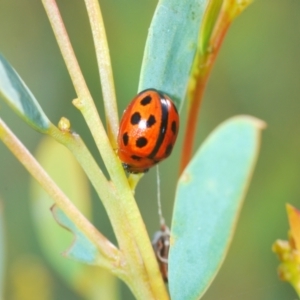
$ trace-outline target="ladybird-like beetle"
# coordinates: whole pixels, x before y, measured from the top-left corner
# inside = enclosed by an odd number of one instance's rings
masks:
[[[170,98],[161,92],[154,89],[147,89],[138,94],[130,103],[124,112],[120,123],[120,127],[118,137],[118,154],[120,159],[123,163],[124,168],[131,173],[142,173],[147,171],[151,167],[168,157],[171,153],[178,134],[179,126],[179,116],[176,107]]]

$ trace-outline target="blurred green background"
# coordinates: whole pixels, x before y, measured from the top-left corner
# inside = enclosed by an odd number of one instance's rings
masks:
[[[238,114],[250,114],[267,122],[268,126],[263,135],[261,153],[229,253],[221,270],[203,300],[296,300],[296,294],[288,284],[279,281],[276,271],[279,262],[271,250],[272,243],[278,238],[286,239],[288,227],[285,206],[286,201],[300,208],[300,58],[300,0],[257,0],[236,20],[230,29],[214,68],[205,96],[197,137],[197,147],[213,128],[225,119]],[[56,124],[62,115],[71,120],[73,129],[82,136],[97,159],[98,155],[82,117],[71,104],[75,94],[41,2],[30,0],[0,1],[0,51],[13,65],[33,92],[50,119]],[[29,174],[0,142],[0,198],[2,203],[5,231],[5,299],[23,300],[64,299],[82,299],[73,293],[72,289],[65,285],[45,258],[38,241],[30,213]],[[157,1],[115,0],[100,0],[110,48],[120,114],[137,91],[139,73],[147,31]],[[100,112],[103,111],[98,73],[88,21],[83,1],[58,0],[59,5],[82,69]],[[157,212],[155,170],[151,170],[142,180],[137,190],[137,200],[151,236],[159,227]],[[163,210],[167,221],[170,225],[183,130],[182,126],[181,135],[171,158],[161,164]],[[42,137],[27,126],[1,100],[0,105],[0,115],[28,148],[33,153]],[[112,237],[111,226],[93,190],[95,224],[108,236]],[[124,285],[120,284],[120,299],[133,299],[132,295]],[[35,298],[19,292],[24,285],[33,289]],[[185,118],[185,108],[182,112],[182,125]]]

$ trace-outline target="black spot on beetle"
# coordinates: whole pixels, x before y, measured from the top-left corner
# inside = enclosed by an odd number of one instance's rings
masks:
[[[171,125],[171,129],[174,135],[176,135],[177,130],[176,121],[173,121]]]
[[[155,116],[151,115],[150,116],[147,121],[146,126],[147,124],[147,128],[149,128],[153,126],[156,122]]]
[[[132,155],[131,158],[138,161],[142,158],[141,157],[136,155]]]
[[[150,102],[151,104],[152,99],[150,95],[149,95],[145,97],[140,101],[141,106],[142,105],[145,106],[149,104]]]
[[[139,112],[136,112],[132,114],[131,119],[130,121],[132,125],[135,125],[139,123],[141,119],[141,116]]]
[[[142,148],[147,145],[148,141],[145,137],[139,137],[136,141],[136,145],[138,148]]]
[[[169,144],[166,149],[165,154],[166,157],[170,155],[172,151],[173,147],[173,145],[171,144]]]
[[[128,145],[129,137],[127,132],[124,133],[122,139],[123,137],[123,142],[126,147]]]

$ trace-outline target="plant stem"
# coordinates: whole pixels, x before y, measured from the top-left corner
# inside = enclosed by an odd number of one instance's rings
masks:
[[[47,133],[57,141],[67,147],[75,157],[85,172],[98,194],[99,198],[103,201],[105,206],[107,205],[106,201],[114,201],[116,192],[114,187],[109,183],[101,170],[98,166],[96,162],[79,135],[75,133],[67,132],[62,132],[56,127],[52,125],[49,129]]]
[[[113,184],[107,181],[104,175],[80,137],[76,134],[69,132],[62,132],[52,125],[47,133],[54,138],[54,139],[68,148],[77,160],[84,170],[95,189],[104,206],[111,221],[114,230],[117,234],[117,239],[121,248],[131,248],[134,246],[127,243],[132,243],[132,239],[124,241],[120,236],[124,236],[126,232],[130,232],[130,229],[125,213],[120,205],[120,198]],[[139,260],[139,253],[138,258]]]
[[[117,148],[117,138],[119,127],[119,122],[116,98],[111,63],[105,29],[101,12],[98,0],[85,0],[85,2],[90,22],[95,46],[96,54],[99,70],[104,104],[107,126],[108,136],[113,148]]]
[[[218,10],[220,5],[222,7],[211,32],[211,23],[208,27],[209,32],[212,36],[208,37],[207,49],[199,49],[196,57],[193,72],[193,76],[190,82],[188,95],[190,102],[188,113],[186,131],[184,139],[181,159],[180,168],[180,174],[181,174],[189,162],[192,156],[197,123],[201,104],[207,82],[213,66],[220,49],[225,36],[233,20],[246,8],[251,4],[253,0],[223,0],[223,3],[217,2],[214,3],[210,2],[208,7],[212,8],[211,15],[206,18],[204,16],[204,21],[211,22],[210,18],[216,19],[216,11],[212,11],[216,8]],[[203,36],[200,36],[199,42],[200,41]],[[201,27],[203,26],[208,24],[202,24]],[[203,34],[201,30],[199,34]]]
[[[208,48],[204,54],[198,52],[198,58],[196,63],[193,81],[195,85],[189,88],[190,105],[188,111],[186,130],[184,137],[182,153],[180,165],[180,174],[181,174],[191,159],[193,152],[193,147],[195,138],[196,128],[202,101],[206,85],[213,66],[222,44],[223,40],[230,25],[231,21],[226,12],[222,11],[218,19],[215,29],[212,34]]]
[[[73,83],[76,92],[79,97],[73,101],[73,104],[81,111],[90,130],[109,173],[113,181],[115,175],[121,172],[123,169],[110,143],[96,108],[81,71],[64,25],[55,0],[42,0],[60,49]]]
[[[110,268],[120,264],[123,256],[119,250],[105,237],[90,223],[59,188],[25,147],[10,130],[0,118],[0,138],[9,149],[37,181],[53,199],[57,206],[64,211],[64,212],[84,233],[98,248],[99,252],[103,255],[103,266]]]
[[[79,97],[72,102],[82,113],[91,131],[112,181],[116,189],[116,198],[119,201],[108,202],[110,206],[109,211],[116,210],[114,216],[111,220],[114,228],[119,228],[115,232],[120,248],[124,255],[127,263],[130,278],[126,281],[139,299],[169,299],[164,283],[162,279],[154,253],[143,221],[129,185],[126,175],[120,162],[110,143],[96,109],[81,72],[65,28],[57,7],[55,0],[42,0],[50,21],[63,56],[78,96]]]

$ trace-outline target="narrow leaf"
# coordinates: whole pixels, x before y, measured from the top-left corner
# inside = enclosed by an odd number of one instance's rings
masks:
[[[73,233],[74,237],[73,243],[68,250],[64,252],[64,256],[89,264],[97,264],[99,255],[97,248],[82,232],[65,214],[61,209],[54,205],[51,209],[54,217],[59,224],[68,230]]]
[[[246,189],[249,183],[258,154],[260,139],[260,131],[263,126],[262,122],[251,117],[234,117],[222,124],[207,138],[181,176],[178,183],[171,232],[171,244],[169,258],[169,273],[170,291],[172,300],[180,300],[184,299],[195,300],[200,298],[208,287],[219,269],[227,251],[233,234]]]
[[[80,262],[77,260],[91,261],[90,256],[81,257],[78,241],[75,244],[75,254],[66,252],[65,249],[69,248],[75,237],[56,223],[49,209],[53,202],[49,195],[37,184],[35,180],[32,180],[31,191],[33,217],[38,236],[39,241],[46,256],[53,267],[57,271],[73,290],[86,299],[99,299],[103,296],[106,299],[118,299],[118,290],[116,278],[110,273],[102,268],[97,268]],[[86,176],[76,160],[66,148],[50,138],[45,137],[40,144],[35,154],[38,160],[44,168],[86,217],[91,218],[90,188]],[[68,224],[69,220],[58,216],[59,222],[62,218],[62,223]],[[75,259],[67,259],[61,255],[62,252],[66,256]],[[74,227],[72,223],[69,227]],[[76,253],[79,248],[79,254]],[[88,241],[87,245],[91,244]]]
[[[198,36],[200,26],[208,0],[161,0],[158,4],[150,27],[145,49],[139,85],[139,91],[149,88],[154,88],[162,91],[169,95],[174,101],[178,109],[181,108],[186,92],[191,69],[197,48]]]
[[[14,69],[0,53],[0,95],[12,108],[15,112],[19,114],[21,118],[25,120],[31,126],[35,129],[41,132],[46,132],[50,125],[50,122],[37,101],[34,96]]]
[[[46,256],[52,265],[63,277],[71,286],[75,285],[82,273],[84,265],[72,260],[66,260],[61,254],[72,242],[72,238],[71,234],[61,228],[57,225],[48,208],[53,205],[53,200],[33,178],[31,184],[31,193],[33,218],[37,232],[39,241]],[[41,142],[35,154],[36,158],[46,171],[55,181],[65,193],[84,214],[89,218],[91,214],[90,199],[90,193],[87,179],[82,169],[68,150],[63,146],[59,144],[49,137],[45,137]]]

